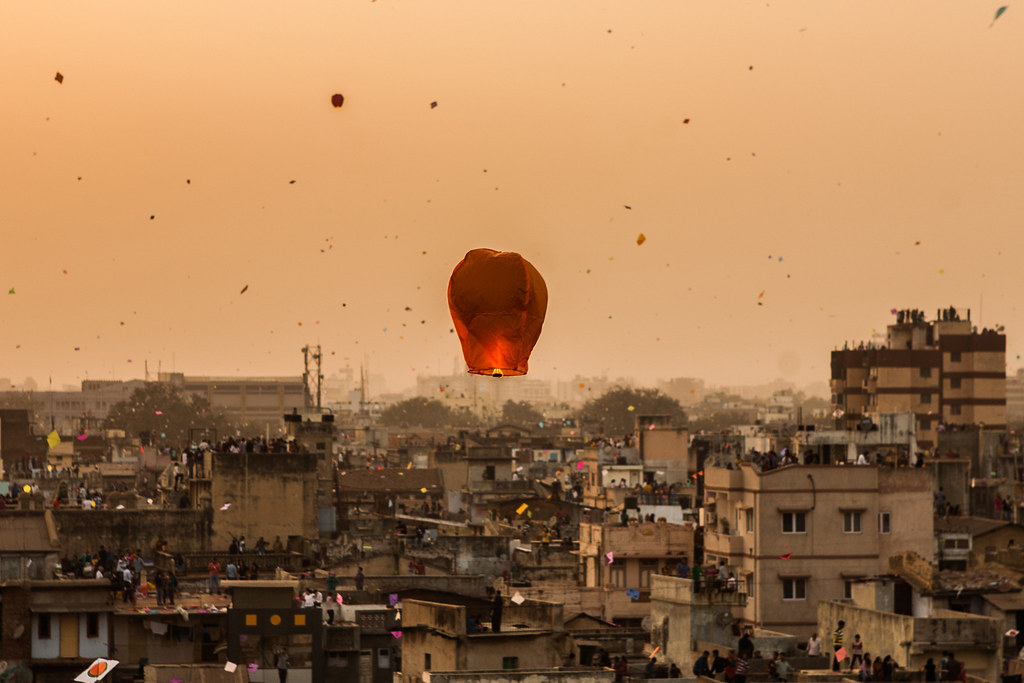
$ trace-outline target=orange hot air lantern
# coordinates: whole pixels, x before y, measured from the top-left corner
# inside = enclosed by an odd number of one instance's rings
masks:
[[[469,251],[453,271],[448,286],[448,304],[470,373],[496,376],[527,374],[529,357],[540,335],[547,307],[547,288],[539,272],[518,253],[483,249]]]

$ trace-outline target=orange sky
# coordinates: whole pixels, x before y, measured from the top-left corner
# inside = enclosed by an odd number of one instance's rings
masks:
[[[605,374],[648,380],[698,375],[714,383],[749,383],[783,377],[801,384],[827,381],[830,348],[884,329],[893,308],[969,307],[983,325],[1006,325],[1011,372],[1024,336],[1016,304],[1024,195],[1024,89],[1024,9],[1012,7],[990,28],[998,2],[599,2],[248,2],[55,2],[17,0],[0,4],[0,287],[0,376],[75,384],[83,378],[141,378],[143,361],[192,374],[299,374],[303,344],[322,343],[328,372],[362,359],[395,390],[411,385],[417,373],[449,372],[459,351],[444,298],[448,275],[467,250],[480,247],[519,251],[545,275],[550,297],[546,326],[531,360],[531,377]],[[341,110],[329,105],[335,91],[347,98]]]

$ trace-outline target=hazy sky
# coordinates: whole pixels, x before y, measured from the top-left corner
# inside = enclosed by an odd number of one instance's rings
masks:
[[[395,390],[412,384],[417,374],[449,371],[460,352],[444,299],[448,276],[467,250],[484,247],[521,252],[545,276],[549,291],[547,322],[531,361],[531,376],[703,377],[714,383],[751,383],[782,377],[801,383],[827,381],[831,348],[884,331],[892,308],[966,306],[983,326],[1006,325],[1010,370],[1024,344],[1017,305],[1024,210],[1024,7],[1012,6],[990,27],[999,2],[741,2],[361,1],[212,3],[191,1],[67,2],[12,0],[0,4],[0,376],[75,384],[83,378],[141,378],[143,362],[193,374],[299,374],[303,344],[323,344],[326,372],[365,360]],[[342,109],[330,106],[334,92],[346,96]]]

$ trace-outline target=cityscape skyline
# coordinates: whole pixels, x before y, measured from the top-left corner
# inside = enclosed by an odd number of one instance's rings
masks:
[[[312,3],[303,10],[257,2],[243,21],[229,8],[140,6],[114,2],[51,13],[31,3],[8,4],[0,15],[0,59],[11,65],[4,88],[17,104],[1,116],[10,136],[0,174],[0,376],[75,385],[85,378],[138,379],[143,364],[203,375],[296,375],[303,345],[322,344],[325,374],[364,362],[397,390],[414,384],[417,374],[445,374],[460,350],[444,300],[448,277],[467,250],[483,247],[517,251],[537,267],[550,289],[548,315],[527,377],[627,376],[649,385],[659,378],[696,377],[724,386],[784,379],[801,386],[829,381],[829,351],[882,334],[897,309],[969,308],[977,328],[1005,326],[1009,364],[1022,350],[1015,255],[1024,245],[1014,219],[1024,210],[1024,140],[1016,128],[1024,97],[1012,84],[1024,50],[1013,11],[993,22],[990,10],[946,1],[930,7],[804,2],[780,6],[650,3],[641,7],[392,5]]]

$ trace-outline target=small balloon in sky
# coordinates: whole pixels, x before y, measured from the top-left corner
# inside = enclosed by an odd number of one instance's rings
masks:
[[[1008,6],[1000,6],[996,11],[993,19],[990,25],[990,29],[994,25],[995,21],[999,19],[1002,14],[1008,9]]]
[[[637,238],[636,241],[637,245],[642,245],[646,240],[646,236],[642,233],[640,233]]]
[[[341,108],[344,102],[344,95],[337,93],[331,96],[331,101],[332,105],[336,108]]]
[[[55,76],[55,81],[59,84],[63,84],[64,77],[62,73],[58,71]],[[997,18],[1002,11],[1006,9],[1004,6],[996,15]]]

